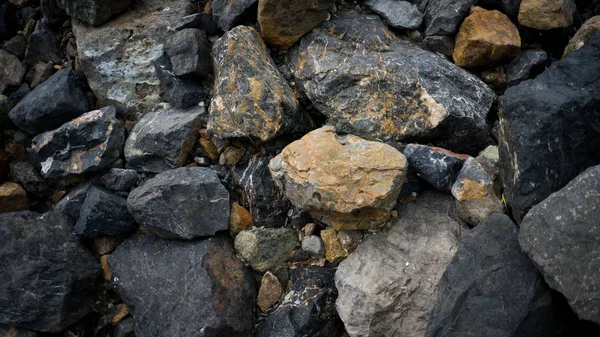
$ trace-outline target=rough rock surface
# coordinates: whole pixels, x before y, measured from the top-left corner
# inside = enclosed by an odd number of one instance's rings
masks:
[[[584,46],[587,39],[600,32],[600,14],[591,18],[584,23],[574,36],[570,39],[568,44],[565,48],[563,55],[563,58],[575,50],[579,49]]]
[[[128,191],[132,188],[135,187],[138,182],[139,178],[137,171],[128,169],[114,168],[107,173],[101,177],[101,182],[107,189],[115,191]]]
[[[367,229],[376,227],[387,220],[406,177],[407,164],[404,155],[392,147],[383,143],[367,141],[352,135],[336,135],[334,127],[326,126],[309,133],[301,139],[290,144],[276,157],[271,160],[269,168],[275,181],[294,206],[310,211],[315,218],[339,229]]]
[[[43,20],[38,20],[33,33],[29,36],[25,56],[25,61],[27,65],[31,67],[39,61],[46,63],[51,62],[54,64],[59,64],[63,59],[63,53],[60,48],[58,36],[54,32]]]
[[[244,261],[246,261],[255,271],[263,272],[278,266],[286,260],[290,256],[290,252],[299,245],[297,234],[294,230],[285,228],[255,228],[250,230],[242,231],[235,237],[235,249]]]
[[[3,50],[0,50],[0,64],[2,65],[2,69],[0,69],[0,95],[7,87],[14,86],[19,86],[25,74],[25,69],[18,58],[14,55],[7,52]]]
[[[255,5],[258,0],[212,0],[211,6],[212,8],[212,14],[218,25],[223,31],[228,31],[238,24],[246,17],[251,15]]]
[[[574,0],[522,0],[519,10],[518,19],[520,25],[540,30],[546,30],[571,26],[573,22],[573,17],[576,8]]]
[[[78,218],[84,201],[87,195],[87,191],[92,186],[88,183],[84,183],[75,187],[60,200],[55,206],[54,211],[60,213],[66,214],[72,219],[76,221]]]
[[[49,197],[51,193],[51,189],[48,183],[43,179],[35,168],[29,162],[15,162],[10,165],[11,171],[10,176],[12,180],[22,185],[26,192],[38,198],[44,198]]]
[[[418,176],[426,181],[437,189],[445,191],[450,191],[452,185],[455,181],[464,163],[468,156],[454,153],[445,149],[416,144],[408,144],[403,152],[410,166],[416,170]]]
[[[134,220],[127,210],[127,200],[107,190],[98,187],[92,186],[87,191],[86,197],[80,209],[80,213],[74,228],[75,232],[80,235],[86,237],[96,237],[101,235],[118,236],[124,235],[134,230],[135,228]]]
[[[325,257],[325,252],[324,245],[320,237],[315,235],[306,235],[302,240],[302,244],[301,246],[303,251],[308,252],[312,256],[319,258]]]
[[[62,6],[69,15],[78,19],[86,23],[87,24],[95,26],[100,25],[108,21],[111,17],[124,11],[130,4],[131,0],[71,0],[62,0]]]
[[[583,172],[563,188],[532,208],[522,222],[519,237],[521,246],[542,274],[549,285],[563,294],[579,318],[600,324],[600,245],[600,166],[594,166]]]
[[[11,182],[5,182],[0,185],[0,213],[16,212],[19,211],[29,210],[30,206],[29,200],[27,197],[26,191],[18,184]]]
[[[337,230],[330,228],[322,230],[320,234],[323,240],[325,251],[325,256],[327,260],[331,263],[335,263],[343,261],[348,256],[348,252],[345,251],[340,239]]]
[[[544,50],[538,49],[529,49],[531,50],[526,50],[516,56],[506,67],[507,85],[509,86],[513,86],[518,84],[525,80],[535,77],[545,70],[545,67],[548,59],[548,55]]]
[[[28,330],[22,329],[16,327],[5,325],[0,325],[0,336],[5,337],[36,337],[37,335],[36,333]]]
[[[257,305],[263,313],[265,312],[278,302],[282,294],[283,290],[282,285],[274,274],[268,271],[263,275],[261,282],[258,294],[257,301]]]
[[[183,337],[202,336],[221,336],[244,337],[251,335],[254,324],[254,318],[256,291],[251,275],[237,258],[228,239],[218,236],[203,240],[186,241],[161,239],[153,235],[140,236],[136,235],[119,246],[109,259],[113,280],[119,293],[135,319],[137,336],[142,337],[179,336]]]
[[[434,35],[453,35],[457,32],[462,21],[469,14],[470,8],[476,4],[479,0],[430,0],[422,2],[426,5],[424,12],[425,30],[425,35],[429,36]]]
[[[399,219],[387,234],[383,233],[374,234],[344,261],[338,267],[335,278],[335,282],[339,295],[335,305],[349,335],[353,337],[403,336],[412,337],[420,337],[424,335],[430,312],[437,298],[437,283],[457,249],[460,238],[466,227],[460,221],[455,219],[454,203],[451,197],[426,191],[415,202],[404,205],[399,211]]]
[[[199,29],[190,28],[175,32],[172,36],[167,39],[165,47],[165,51],[169,58],[172,68],[173,73],[177,76],[205,76],[209,74],[211,70],[211,63],[210,52],[211,48],[210,43],[207,38],[206,32]]]
[[[179,77],[174,74],[173,71],[170,59],[165,54],[163,56],[157,59],[154,64],[160,85],[160,95],[163,101],[167,102],[174,107],[184,109],[188,108],[198,103],[206,98],[208,93],[199,83],[192,78]]]
[[[486,8],[499,10],[510,18],[515,24],[518,23],[518,16],[520,5],[522,0],[478,0],[476,5]]]
[[[69,218],[59,213],[47,213],[43,215],[33,212],[26,211],[4,214],[0,214],[0,280],[0,324],[12,324],[32,330],[48,332],[58,332],[85,316],[92,309],[95,282],[100,270],[98,263],[80,242],[73,230],[73,224]]]
[[[387,0],[367,0],[365,3],[371,10],[379,15],[391,26],[398,29],[418,29],[423,21],[423,15],[413,3],[407,1]]]
[[[245,208],[241,206],[236,202],[232,203],[230,217],[229,230],[232,237],[235,237],[239,232],[243,230],[247,230],[251,229],[253,224],[253,220],[251,214]]]

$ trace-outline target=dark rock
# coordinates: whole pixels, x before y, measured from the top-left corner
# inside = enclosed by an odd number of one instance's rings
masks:
[[[120,322],[114,326],[112,333],[113,333],[113,337],[135,337],[135,322],[133,318],[129,317]]]
[[[5,337],[37,337],[36,333],[31,331],[19,328],[12,326],[4,325],[0,325],[0,336]]]
[[[74,118],[79,116],[88,110],[88,101],[85,93],[76,77],[74,72],[70,69],[62,69],[56,73],[29,93],[10,111],[9,115],[11,119],[17,126],[31,135],[35,135],[41,132],[51,130]]]
[[[572,179],[587,168],[600,163],[600,125],[597,113],[600,105],[600,33],[590,38],[584,47],[568,55],[565,59],[555,62],[543,73],[534,79],[509,88],[499,101],[500,135],[499,149],[500,153],[501,175],[504,186],[504,196],[514,218],[519,222],[530,208],[564,186]]]
[[[21,63],[17,56],[0,49],[0,64],[2,67],[0,70],[0,94],[10,87],[18,87],[22,82],[22,80],[25,74],[25,69]]]
[[[298,236],[295,230],[284,228],[255,228],[248,230],[244,230],[237,234],[235,238],[235,249],[242,259],[250,265],[256,271],[263,272],[277,267],[287,260],[290,256],[292,251],[299,245]]]
[[[227,31],[241,23],[242,20],[256,10],[256,6],[254,6],[258,0],[212,0],[212,14],[219,26],[223,31]]]
[[[492,215],[463,236],[458,251],[448,266],[438,284],[439,292],[438,300],[431,313],[426,336],[493,336],[497,337],[538,336],[562,336],[561,330],[563,321],[554,305],[551,292],[532,263],[519,247],[517,229],[513,222],[505,215]]]
[[[26,64],[31,67],[39,61],[41,61],[45,63],[50,62],[57,64],[61,63],[63,59],[63,55],[57,35],[41,20],[37,24],[35,30],[29,38],[28,41],[25,57]]]
[[[495,9],[499,10],[510,18],[512,22],[517,23],[518,21],[518,14],[521,0],[478,0],[477,5],[489,9]]]
[[[195,168],[182,168],[166,171],[157,175],[132,191],[128,198],[128,208],[138,223],[145,226],[149,231],[164,238],[171,238],[192,239],[196,237],[213,235],[218,231],[228,229],[230,211],[229,200],[229,192],[221,183],[216,173],[210,169],[197,167]]]
[[[4,50],[16,56],[20,59],[24,59],[27,45],[27,40],[22,34],[18,34],[9,40],[4,43]]]
[[[455,41],[453,37],[438,35],[433,35],[431,36],[427,36],[422,42],[422,46],[427,49],[431,51],[439,53],[448,57],[452,57],[455,45]]]
[[[135,319],[137,336],[142,337],[177,336],[185,337],[198,336],[219,336],[246,337],[251,335],[253,330],[256,292],[254,283],[250,274],[237,258],[229,240],[219,235],[209,239],[192,241],[164,240],[152,235],[141,236],[136,235],[119,246],[109,259],[113,280],[121,297],[127,305]]]
[[[507,84],[509,86],[513,86],[518,84],[527,79],[533,78],[545,70],[548,58],[546,51],[539,49],[533,49],[531,50],[525,50],[518,55],[510,62],[506,68]]]
[[[544,277],[549,286],[562,293],[566,298],[580,320],[588,320],[600,325],[600,260],[597,255],[600,250],[600,182],[600,165],[588,169],[571,181],[563,188],[532,208],[523,219],[519,236],[519,241],[523,250],[527,253]]]
[[[32,89],[45,81],[54,74],[55,70],[53,66],[52,62],[45,63],[39,62],[32,68],[30,68],[27,78],[29,81]]]
[[[0,94],[0,129],[6,129],[15,127],[12,121],[9,117],[9,113],[30,91],[28,84],[23,83],[16,91],[9,94],[5,96]]]
[[[117,168],[113,168],[107,173],[101,177],[101,182],[107,189],[115,191],[128,191],[132,188],[136,186],[138,182],[138,173],[134,170]]]
[[[29,329],[46,332],[58,332],[81,318],[90,312],[93,303],[95,282],[100,270],[98,263],[80,242],[78,238],[73,232],[73,224],[67,216],[57,213],[47,213],[43,215],[33,212],[25,211],[0,215],[0,278],[4,281],[0,282],[0,324],[12,324]]]
[[[30,164],[26,162],[16,162],[11,164],[11,179],[16,182],[22,185],[25,190],[30,194],[40,198],[46,198],[50,196],[52,192],[50,187],[45,180],[41,177],[36,169]]]
[[[167,102],[174,107],[182,109],[186,109],[207,98],[209,92],[192,79],[184,78],[180,78],[175,75],[172,70],[171,64],[168,57],[164,56],[155,61],[155,68],[160,84],[161,97]]]
[[[211,61],[211,45],[207,38],[206,32],[199,29],[190,28],[178,31],[168,38],[165,45],[165,53],[169,57],[173,73],[177,76],[205,76],[209,74],[212,66]]]
[[[52,27],[56,27],[63,24],[63,22],[67,20],[68,16],[62,6],[61,0],[40,0],[40,6],[43,18],[44,23],[45,23]]]
[[[403,152],[408,162],[416,171],[417,175],[429,183],[437,189],[449,192],[454,183],[465,161],[469,157],[466,155],[460,155],[444,149],[435,147],[431,147],[417,144],[408,144]]]
[[[91,238],[102,235],[115,236],[119,236],[127,234],[135,229],[134,219],[129,213],[127,209],[127,200],[107,190],[98,187],[92,186],[87,191],[86,197],[81,207],[77,222],[74,229],[76,233],[82,236]]]
[[[82,21],[90,25],[96,26],[107,22],[111,17],[124,11],[130,4],[131,0],[71,0],[62,0],[63,7],[69,15]]]
[[[216,36],[219,32],[219,27],[217,23],[211,14],[201,13],[191,14],[180,19],[181,23],[174,29],[177,31],[190,28],[196,28],[205,31],[208,36]]]
[[[407,1],[387,0],[367,0],[365,3],[372,11],[379,15],[391,26],[398,29],[418,29],[422,23],[423,19],[423,15],[413,3]]]
[[[429,0],[424,11],[425,31],[425,36],[436,35],[448,35],[450,36],[456,34],[460,25],[468,15],[471,8],[472,7],[477,4],[478,0]]]
[[[83,204],[87,195],[87,192],[91,186],[89,183],[85,183],[74,188],[61,199],[55,206],[54,211],[68,215],[71,218],[76,221],[78,218]]]

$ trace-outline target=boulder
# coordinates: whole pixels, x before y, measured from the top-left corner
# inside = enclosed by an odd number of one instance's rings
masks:
[[[417,175],[437,189],[444,191],[449,191],[454,183],[465,161],[468,157],[467,155],[457,154],[441,148],[415,144],[408,144],[405,148],[403,152],[406,157],[408,164],[415,169]]]
[[[251,138],[267,141],[277,136],[299,130],[302,125],[301,120],[304,116],[299,110],[298,102],[293,92],[273,62],[266,47],[262,41],[257,31],[250,27],[244,26],[239,26],[228,32],[216,42],[213,48],[213,55],[215,67],[215,76],[214,95],[211,101],[209,112],[208,132],[222,139],[240,137]]]
[[[102,0],[62,0],[62,6],[69,15],[89,25],[96,26],[100,25],[110,20],[113,16],[122,12],[128,8],[132,0],[108,0],[110,1]]]
[[[115,191],[128,191],[137,185],[139,178],[137,171],[128,169],[114,168],[107,173],[102,176],[100,180],[101,182],[107,189]]]
[[[579,318],[593,322],[600,325],[600,261],[598,257],[600,249],[600,165],[588,169],[579,175],[565,186],[531,209],[523,220],[519,234],[519,242],[522,248],[541,272],[549,286],[563,294]]]
[[[74,228],[76,233],[84,237],[92,238],[103,235],[112,236],[121,236],[127,234],[135,229],[134,219],[129,213],[127,207],[127,199],[119,196],[109,191],[99,187],[92,186],[88,190],[84,201],[80,209],[80,212]]]
[[[487,144],[487,124],[485,119],[495,97],[491,89],[477,78],[448,61],[444,57],[400,40],[384,26],[380,17],[357,11],[340,11],[330,20],[304,37],[299,45],[291,51],[288,63],[299,89],[306,93],[316,108],[328,118],[328,124],[335,126],[338,132],[350,133],[371,140],[429,143],[460,153],[476,153]]]
[[[203,100],[209,95],[206,89],[205,89],[193,79],[176,77],[173,71],[169,58],[165,55],[164,55],[155,61],[155,68],[160,84],[160,95],[164,101],[168,102],[172,107],[183,109],[189,108]]]
[[[212,15],[217,22],[219,27],[226,32],[241,23],[243,19],[249,16],[256,15],[255,13],[257,0],[211,0]]]
[[[529,49],[531,50],[526,50],[517,55],[506,67],[507,85],[509,86],[513,86],[518,84],[525,80],[533,78],[545,70],[548,59],[547,53],[541,49]]]
[[[64,57],[59,43],[60,41],[58,37],[48,25],[42,20],[38,20],[33,33],[29,36],[25,56],[25,63],[30,67],[35,65],[39,61],[46,63],[51,62],[55,64],[60,64]]]
[[[203,77],[210,73],[212,64],[210,56],[211,46],[208,40],[206,32],[199,29],[191,28],[187,28],[176,32],[166,40],[165,51],[169,58],[172,68],[173,73],[177,76],[198,76]]]
[[[88,102],[86,94],[83,88],[83,84],[79,82],[73,70],[69,69],[61,69],[44,82],[36,87],[30,92],[10,111],[9,116],[15,125],[31,135],[35,135],[41,132],[51,130],[57,128],[66,122],[88,111]]]
[[[99,171],[116,161],[121,155],[124,139],[124,126],[116,118],[116,112],[114,107],[109,106],[104,108],[86,113],[54,130],[42,133],[33,139],[33,149],[37,160],[41,165],[41,173],[43,177],[53,179]]]
[[[2,65],[2,69],[0,71],[0,94],[7,88],[13,86],[18,86],[20,85],[25,74],[25,69],[18,58],[18,57],[3,50],[0,50],[0,64]]]
[[[161,239],[153,235],[136,235],[122,243],[108,259],[112,273],[112,279],[120,295],[135,319],[136,335],[140,337],[178,336],[184,337],[201,336],[220,336],[243,337],[250,336],[253,330],[256,292],[253,280],[249,272],[237,258],[230,241],[222,236],[218,236],[203,240],[186,241]]]
[[[27,196],[26,191],[18,184],[11,182],[5,182],[0,185],[0,213],[5,213],[29,210],[30,206],[29,200]]]
[[[265,312],[278,302],[283,292],[283,288],[281,284],[275,275],[268,271],[263,275],[261,282],[258,294],[257,301],[257,305],[263,313]]]
[[[563,55],[563,59],[569,54],[575,50],[579,49],[584,46],[587,39],[600,32],[600,14],[591,18],[584,23],[574,36],[570,39],[568,44],[565,48]]]
[[[127,201],[129,210],[139,224],[145,226],[148,231],[165,238],[191,239],[202,236],[210,236],[221,230],[227,230],[230,216],[229,193],[213,170],[206,168],[195,167],[191,168],[182,168],[166,171],[157,175],[130,193]]]
[[[85,316],[91,311],[94,301],[95,283],[100,271],[99,265],[91,254],[83,245],[73,231],[73,224],[67,216],[53,212],[42,214],[25,211],[4,214],[0,214],[0,278],[4,281],[0,282],[0,324],[10,324],[33,330],[45,332],[58,332]]]
[[[388,220],[406,177],[407,164],[404,155],[392,147],[383,143],[368,141],[352,135],[337,135],[333,126],[325,126],[311,132],[289,145],[277,156],[270,161],[269,168],[275,182],[294,206],[310,211],[313,217],[338,229],[368,229],[377,227]]]
[[[295,249],[298,245],[298,235],[294,230],[285,228],[254,228],[242,231],[235,237],[235,248],[240,257],[256,271],[263,272],[279,266],[289,258],[291,251]]]
[[[424,11],[425,33],[426,36],[437,35],[443,35],[450,36],[455,34],[458,30],[461,23],[467,17],[472,6],[476,5],[479,0],[429,0],[421,2],[426,6]]]
[[[407,1],[385,0],[367,0],[365,3],[369,9],[383,18],[386,23],[395,28],[400,29],[418,29],[421,25],[423,21],[423,15],[413,3]]]
[[[350,337],[404,336],[409,337],[422,337],[425,332],[430,312],[437,298],[437,284],[447,266],[457,249],[461,235],[467,228],[455,216],[454,202],[451,197],[433,192],[424,192],[414,202],[403,205],[399,211],[399,220],[391,228],[387,234],[382,232],[372,235],[339,265],[335,277],[335,284],[339,294],[336,303],[337,310]]]
[[[576,8],[574,0],[522,0],[519,10],[518,21],[522,26],[533,28],[539,30],[547,30],[568,27],[573,24],[573,18]]]

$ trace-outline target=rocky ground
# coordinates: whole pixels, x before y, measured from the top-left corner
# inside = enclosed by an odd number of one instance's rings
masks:
[[[543,337],[600,336],[600,0],[581,0],[0,0],[0,337],[161,337],[165,336],[238,337]]]

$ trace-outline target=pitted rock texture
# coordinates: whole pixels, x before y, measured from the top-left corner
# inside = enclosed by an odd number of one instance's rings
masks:
[[[392,147],[383,143],[367,141],[352,135],[336,135],[334,127],[326,126],[309,133],[301,139],[290,144],[276,157],[271,160],[269,167],[274,180],[294,206],[310,211],[313,217],[338,229],[367,229],[376,227],[388,219],[405,180],[407,163],[404,155]]]
[[[540,30],[548,30],[556,28],[562,28],[567,27],[573,24],[574,15],[576,8],[574,0],[522,0],[519,10],[518,19],[520,25]]]
[[[132,0],[62,0],[62,6],[69,15],[78,19],[90,25],[97,26],[109,21],[113,16],[122,12],[127,9]]]
[[[294,230],[286,228],[254,228],[250,230],[241,231],[235,238],[235,249],[244,261],[248,263],[253,269],[260,272],[264,272],[270,269],[275,268],[287,260],[295,248],[299,245],[297,233]]]

